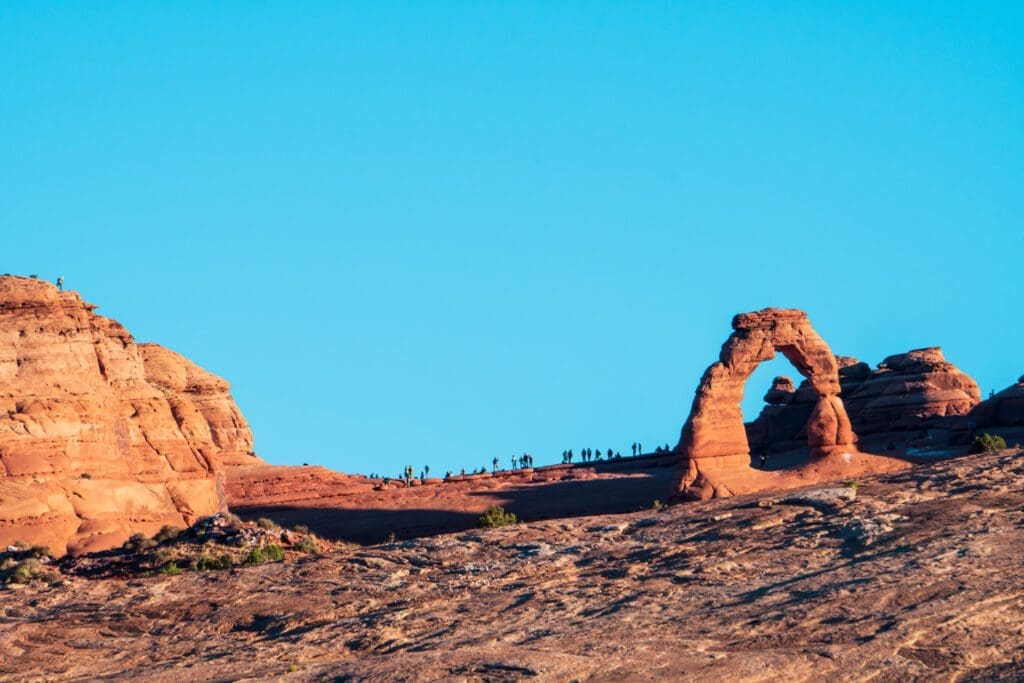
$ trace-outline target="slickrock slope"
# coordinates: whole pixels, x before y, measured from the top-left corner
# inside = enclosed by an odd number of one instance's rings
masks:
[[[365,543],[380,542],[390,537],[409,538],[474,528],[479,514],[490,505],[500,505],[523,518],[533,520],[630,511],[650,507],[655,499],[666,501],[678,457],[667,453],[574,465],[559,465],[481,475],[456,476],[449,481],[429,478],[424,484],[415,479],[410,489],[397,481],[385,486],[382,481],[338,473],[318,467],[267,466],[231,469],[227,472],[225,488],[230,509],[247,520],[268,517],[283,525],[305,525],[323,537]]]
[[[60,292],[48,283],[29,278],[0,276],[0,546],[18,541],[48,545],[56,552],[84,552],[118,545],[133,532],[153,533],[164,524],[183,525],[223,507],[215,476],[222,463],[260,462],[252,454],[252,433],[231,398],[228,384],[175,353],[154,345],[137,345],[127,330],[114,320],[102,317],[75,292]]]
[[[154,681],[266,679],[403,681],[452,680],[937,681],[1013,681],[1024,677],[1024,454],[1004,452],[990,456],[962,458],[861,480],[857,489],[819,487],[789,494],[753,495],[679,505],[666,511],[549,521],[364,548],[350,547],[320,558],[225,571],[123,581],[74,579],[71,587],[29,587],[0,594],[0,679],[50,678]]]

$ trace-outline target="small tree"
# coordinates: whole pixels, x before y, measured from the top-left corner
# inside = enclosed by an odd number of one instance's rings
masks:
[[[986,433],[976,436],[970,448],[969,453],[973,454],[988,453],[1004,450],[1007,446],[1004,438],[1000,436]]]
[[[481,528],[495,528],[518,523],[518,520],[515,514],[505,511],[503,507],[497,506],[490,506],[484,512],[479,515],[477,525]]]

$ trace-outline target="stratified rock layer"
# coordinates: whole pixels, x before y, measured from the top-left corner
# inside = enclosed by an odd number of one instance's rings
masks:
[[[859,384],[844,390],[844,399],[857,433],[862,436],[925,429],[947,417],[966,415],[980,400],[980,391],[975,381],[945,359],[940,348],[932,347],[890,356]]]
[[[873,372],[867,364],[848,357],[838,356],[840,394],[861,447],[883,450],[903,450],[929,446],[936,448],[948,446],[954,430],[963,430],[967,425],[963,418],[974,410],[980,400],[980,391],[973,379],[945,359],[939,347],[929,347],[887,357]],[[807,439],[804,428],[817,396],[809,382],[804,382],[786,401],[771,392],[765,398],[767,404],[757,419],[747,425],[747,434],[754,450],[764,449],[774,452],[791,450]],[[1008,402],[999,412],[1005,415],[1020,415],[1020,408]],[[987,420],[979,417],[975,422],[979,425]]]
[[[732,324],[734,331],[723,346],[719,360],[707,369],[697,390],[690,415],[683,429],[677,451],[682,455],[681,470],[675,491],[683,497],[705,499],[770,488],[804,484],[824,478],[891,469],[897,464],[859,453],[855,447],[856,439],[840,394],[839,362],[825,342],[812,327],[805,313],[795,309],[770,308],[755,312],[736,315]],[[744,384],[760,363],[773,358],[780,351],[804,376],[813,400],[805,425],[806,441],[816,462],[796,472],[765,472],[750,467],[750,451],[741,409]],[[784,401],[785,382],[779,382],[778,391],[768,393],[773,400]],[[826,460],[825,456],[835,454],[841,458]]]
[[[19,541],[50,546],[55,553],[97,550],[119,544],[134,532],[153,533],[165,524],[183,525],[223,507],[216,477],[221,464],[260,463],[252,453],[252,433],[230,396],[228,384],[177,354],[155,345],[137,345],[129,332],[116,321],[93,314],[95,307],[73,292],[59,292],[52,285],[32,278],[0,276],[0,546]]]

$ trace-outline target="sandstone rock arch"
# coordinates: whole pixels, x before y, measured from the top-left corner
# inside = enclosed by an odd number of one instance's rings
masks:
[[[733,332],[722,347],[720,358],[704,372],[676,450],[682,457],[675,492],[685,498],[705,499],[770,488],[809,483],[822,478],[865,469],[865,455],[857,452],[855,435],[840,396],[839,369],[836,358],[827,344],[811,325],[805,312],[795,309],[768,308],[760,311],[736,315],[732,322]],[[746,381],[760,363],[774,358],[776,352],[782,353],[808,381],[819,397],[806,425],[813,466],[790,471],[766,472],[751,468],[749,447],[740,405]],[[866,464],[869,472],[895,468],[890,459],[868,456],[888,463]],[[830,455],[838,456],[826,467],[819,466]]]

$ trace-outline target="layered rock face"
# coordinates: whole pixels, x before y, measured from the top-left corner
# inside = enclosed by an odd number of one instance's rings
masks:
[[[137,345],[127,330],[115,321],[96,315],[93,307],[73,292],[60,292],[48,283],[28,278],[0,276],[0,545],[21,541],[49,545],[56,552],[84,552],[116,546],[134,532],[153,533],[166,523],[182,526],[223,506],[216,475],[222,466],[261,461],[252,454],[252,433],[230,396],[228,384],[173,352],[155,345]]]
[[[888,357],[858,385],[853,385],[843,396],[858,434],[862,436],[926,429],[941,422],[943,418],[965,415],[981,400],[979,387],[971,378],[945,359],[940,348],[930,347]]]
[[[813,328],[804,312],[793,309],[771,308],[736,316],[733,321],[734,331],[723,346],[719,360],[707,369],[697,390],[692,409],[676,449],[683,456],[676,491],[686,498],[711,498],[785,485],[783,477],[816,477],[836,474],[832,470],[851,473],[868,462],[857,452],[853,429],[840,396],[841,386],[837,358]],[[763,472],[750,467],[750,451],[740,406],[745,382],[761,362],[774,358],[776,351],[780,352],[805,376],[809,410],[803,429],[813,457],[821,458],[834,452],[844,457],[836,466],[785,474]],[[781,377],[769,394],[771,400],[783,404],[793,384]],[[794,401],[801,392],[794,392]]]
[[[958,424],[959,431],[953,436],[958,443],[968,444],[978,432],[989,432],[1003,436],[1009,444],[1024,442],[1024,376],[1021,376],[1016,383],[997,393],[988,399],[976,405]]]
[[[840,395],[861,445],[884,450],[921,446],[931,443],[936,446],[949,444],[953,430],[964,427],[963,418],[980,403],[980,391],[975,381],[946,359],[939,347],[929,347],[887,357],[873,372],[867,364],[848,357],[837,357],[841,390]],[[757,419],[747,425],[747,433],[754,450],[784,451],[797,447],[806,437],[802,430],[813,407],[815,392],[807,381],[794,392],[772,397]],[[1015,414],[1012,404],[1002,410],[1007,415]]]
[[[1017,383],[997,393],[989,399],[978,405],[972,414],[978,418],[981,425],[986,426],[994,426],[1017,427],[1024,426],[1024,376],[1020,376]]]

